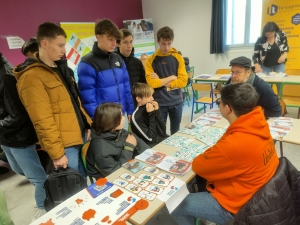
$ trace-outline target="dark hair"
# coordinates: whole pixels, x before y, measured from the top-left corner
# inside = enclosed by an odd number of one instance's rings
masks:
[[[37,42],[39,46],[41,45],[41,41],[46,38],[54,39],[58,36],[61,35],[67,38],[67,36],[64,30],[58,25],[54,23],[50,22],[46,22],[44,23],[39,25],[36,36]]]
[[[104,19],[96,21],[95,30],[95,35],[105,35],[114,37],[116,40],[120,40],[122,37],[122,35],[118,28],[111,20],[104,18]]]
[[[24,56],[26,56],[28,52],[32,52],[33,53],[38,52],[39,48],[38,50],[38,45],[37,40],[34,36],[34,38],[31,38],[24,43],[22,47],[21,52],[22,52]]]
[[[278,32],[280,30],[278,26],[275,22],[268,22],[264,27],[262,31],[262,36],[265,36],[266,32],[275,32],[273,31]]]
[[[127,29],[120,29],[121,35],[122,33],[122,38],[121,39],[117,39],[117,43],[120,44],[121,40],[131,35],[133,38],[133,35],[131,31]]]
[[[221,93],[221,97],[222,103],[229,106],[234,112],[238,117],[242,115],[246,114],[252,111],[255,107],[257,103],[258,99],[258,94],[255,89],[251,84],[247,83],[239,83],[235,84],[230,84],[222,88],[220,92]]]
[[[174,34],[173,29],[169,28],[171,27],[166,26],[161,28],[160,28],[157,33],[157,41],[160,41],[160,39],[167,40],[171,40],[172,42],[174,38]]]
[[[105,132],[109,131],[119,126],[122,118],[121,111],[122,107],[120,104],[112,103],[105,103],[98,105],[98,106],[95,111],[94,118],[92,126],[92,129],[94,129],[98,135]]]

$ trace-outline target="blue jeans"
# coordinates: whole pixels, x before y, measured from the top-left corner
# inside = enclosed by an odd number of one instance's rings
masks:
[[[81,149],[82,145],[75,145],[77,146],[73,146],[65,148],[65,154],[68,159],[68,166],[74,169],[80,173],[84,178],[86,178],[86,174],[81,157]]]
[[[164,121],[166,123],[169,114],[170,120],[170,127],[171,135],[172,135],[177,132],[180,128],[180,122],[181,124],[183,106],[183,102],[181,103],[176,105],[170,106],[159,106],[161,114]]]
[[[214,198],[209,192],[199,192],[197,193],[190,193],[178,206],[171,214],[174,220],[180,225],[194,225],[197,218],[205,219],[218,224],[224,224],[228,222],[233,219],[233,215],[223,208]]]
[[[285,64],[283,63],[280,64],[272,67],[261,66],[264,74],[269,74],[271,72],[278,72],[276,73],[284,72],[285,70]],[[281,84],[279,83],[277,84],[276,85],[278,93],[279,94]]]
[[[13,171],[20,175],[25,176],[35,187],[35,197],[36,203],[38,208],[44,209],[44,202],[46,195],[45,191],[43,187],[44,182],[47,180],[47,176],[42,166],[34,145],[29,146],[20,148],[9,147],[2,145],[1,146],[5,153],[7,157],[9,163]]]

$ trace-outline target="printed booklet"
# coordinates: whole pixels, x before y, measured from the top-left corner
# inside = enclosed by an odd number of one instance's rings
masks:
[[[156,165],[159,168],[170,173],[171,173],[182,176],[190,171],[192,163],[184,160],[182,160],[172,156],[166,156],[160,163]]]
[[[151,149],[147,149],[141,154],[134,158],[142,161],[146,163],[151,165],[155,165],[162,161],[166,156],[166,155],[160,152],[155,151]]]

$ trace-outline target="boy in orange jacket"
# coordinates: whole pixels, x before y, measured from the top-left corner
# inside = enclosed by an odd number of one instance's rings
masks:
[[[206,180],[206,188],[208,192],[190,193],[172,213],[172,217],[176,220],[179,225],[195,224],[195,218],[205,219],[220,224],[224,224],[232,219],[238,211],[252,196],[257,191],[266,183],[270,180],[276,171],[279,161],[271,134],[263,113],[261,107],[255,107],[258,99],[258,95],[254,88],[248,83],[230,84],[221,90],[221,97],[218,103],[222,116],[229,121],[230,125],[225,133],[216,144],[194,159],[192,166],[195,173]]]

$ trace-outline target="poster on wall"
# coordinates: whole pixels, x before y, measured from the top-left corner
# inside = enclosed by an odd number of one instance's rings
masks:
[[[61,26],[65,31],[67,35],[66,53],[66,57],[68,60],[68,65],[74,72],[76,83],[78,80],[77,69],[80,61],[82,57],[91,51],[94,43],[96,39],[94,31],[95,27],[95,23],[93,22],[89,23],[71,22],[61,22],[60,24]]]
[[[286,69],[300,69],[300,43],[299,39],[300,35],[300,7],[299,0],[291,0],[287,1],[281,0],[264,0],[262,10],[262,29],[267,22],[272,21],[276,23],[279,27],[282,30],[286,33],[289,49],[288,56],[286,64]]]
[[[135,57],[139,58],[141,54],[145,53],[149,55],[153,54],[155,51],[155,40],[152,19],[139,19],[135,20],[127,20],[123,21],[123,27],[129,30],[133,33],[134,40],[133,41],[133,46],[135,51],[134,54]]]

